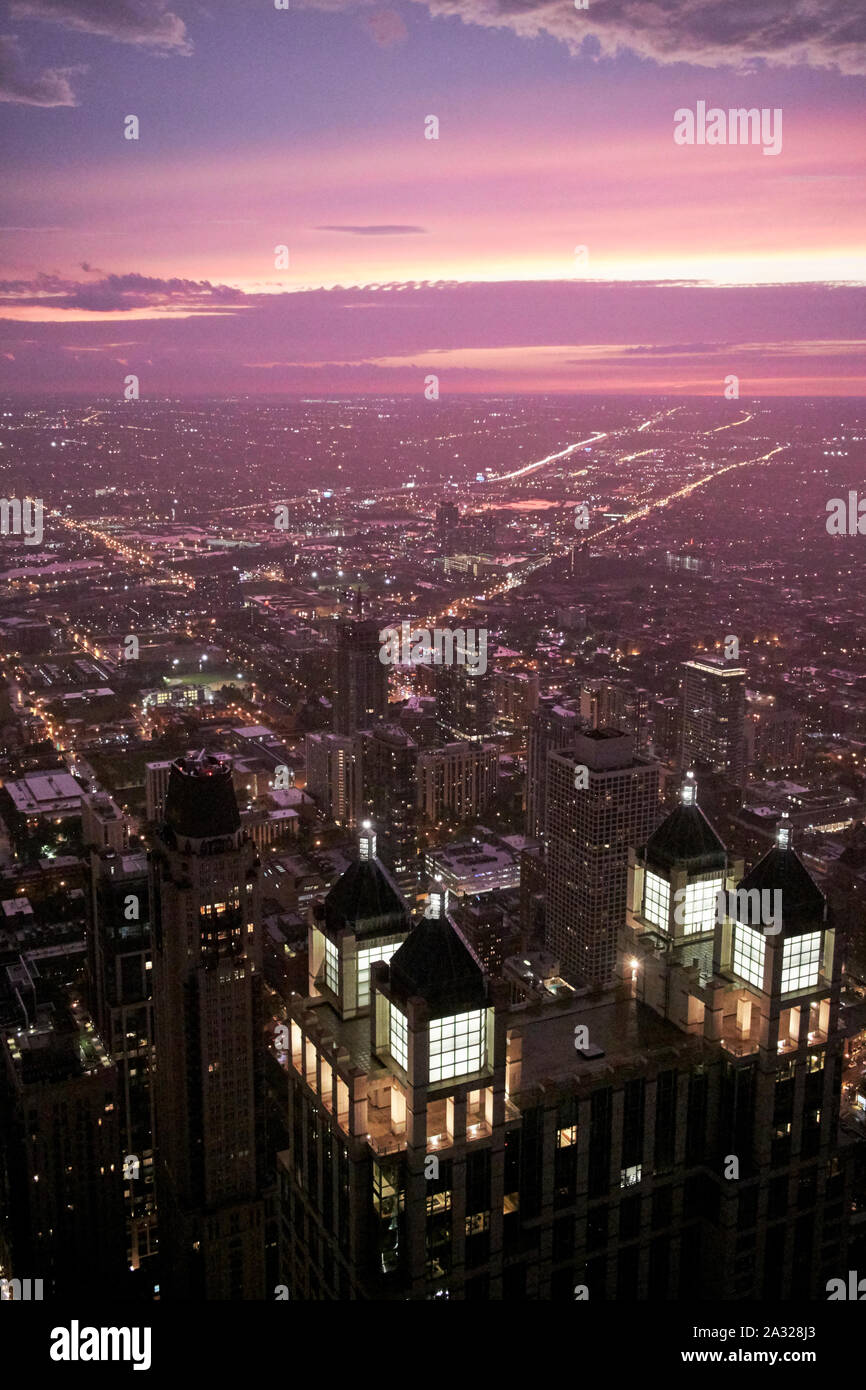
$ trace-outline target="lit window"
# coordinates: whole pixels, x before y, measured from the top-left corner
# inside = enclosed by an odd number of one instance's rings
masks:
[[[481,1069],[484,1064],[486,1044],[486,1010],[477,1010],[430,1021],[429,1030],[429,1079],[431,1083],[473,1073]]]
[[[390,1008],[389,1035],[389,1047],[391,1054],[395,1060],[404,1070],[408,1070],[408,1049],[407,1022],[405,1016],[392,1004]]]
[[[714,931],[716,915],[716,895],[722,888],[721,877],[686,884],[684,905],[680,908],[685,935],[690,935]]]
[[[640,1183],[642,1172],[642,1165],[638,1164],[627,1167],[621,1169],[621,1188],[629,1187]]]
[[[762,931],[736,922],[733,927],[733,971],[758,989],[763,989],[764,963],[766,944],[766,939]]]
[[[820,961],[821,931],[789,938],[783,943],[782,986],[782,993],[809,989],[817,985]]]
[[[649,921],[667,931],[669,930],[670,899],[670,885],[668,881],[648,869],[646,876],[643,916]]]
[[[339,994],[339,955],[337,946],[325,937],[325,985],[335,994]]]
[[[563,1148],[572,1146],[577,1143],[577,1125],[572,1125],[557,1130],[556,1147]]]
[[[370,1001],[370,972],[372,963],[379,960],[388,962],[393,954],[401,943],[399,941],[386,945],[369,947],[359,950],[357,954],[357,1008],[366,1007]]]

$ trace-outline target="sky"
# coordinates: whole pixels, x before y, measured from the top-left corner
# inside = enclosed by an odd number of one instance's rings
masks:
[[[861,395],[866,391],[864,229],[866,122],[866,10],[846,0],[591,0],[583,11],[570,0],[408,0],[404,3],[276,0],[9,0],[0,6],[0,132],[5,176],[0,201],[0,393],[122,393],[126,373],[137,374],[142,395],[420,391],[434,372],[440,391],[628,391],[722,395],[729,373],[738,376],[740,395]],[[759,144],[677,144],[677,111],[707,108],[773,111],[782,146],[774,155]],[[138,120],[138,140],[124,138],[130,115]]]

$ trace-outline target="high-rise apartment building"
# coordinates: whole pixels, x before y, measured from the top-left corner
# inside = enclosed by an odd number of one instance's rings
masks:
[[[398,726],[386,725],[363,735],[363,775],[365,804],[377,831],[379,858],[410,901],[414,898],[420,882],[419,832],[420,818],[417,783],[417,767],[420,750],[414,738]]]
[[[547,860],[545,942],[560,962],[564,975],[589,982],[603,982],[611,978],[616,968],[617,935],[626,909],[629,846],[645,842],[659,815],[659,765],[633,753],[633,736],[618,730],[598,729],[575,735],[569,748],[548,755],[546,826]]]
[[[154,836],[151,871],[156,1049],[157,1186],[164,1279],[170,1298],[259,1299],[265,1295],[264,1115],[263,1108],[264,1043],[261,994],[263,985],[259,865],[255,849],[242,830],[229,765],[202,754],[173,763],[165,803],[165,819]]]
[[[306,789],[324,815],[339,825],[349,828],[356,826],[361,809],[362,786],[359,748],[355,737],[321,732],[306,734],[305,746],[306,756]]]
[[[380,660],[379,624],[371,619],[341,620],[338,626],[334,659],[334,680],[333,733],[343,735],[350,735],[384,720],[388,709],[388,668]]]
[[[458,740],[481,744],[492,732],[494,708],[493,672],[489,671],[473,674],[472,668],[455,660],[452,664],[433,667],[433,686],[436,698],[437,722],[440,737],[443,742]]]
[[[417,795],[419,809],[423,820],[434,825],[444,822],[456,824],[478,815],[496,794],[499,764],[499,749],[497,744],[459,742],[436,748],[422,750],[417,760]]]
[[[745,669],[740,663],[702,656],[683,664],[680,764],[682,770],[707,768],[722,775],[732,786],[742,789],[745,782],[746,767],[745,750]]]
[[[526,835],[534,839],[542,839],[545,828],[547,787],[547,756],[550,751],[567,746],[583,724],[578,711],[556,696],[541,697],[537,708],[530,718],[528,727],[527,750],[526,807]]]

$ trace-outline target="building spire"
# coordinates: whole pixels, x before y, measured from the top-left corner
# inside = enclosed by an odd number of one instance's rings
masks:
[[[681,788],[681,801],[684,806],[691,806],[697,804],[697,786],[694,771],[687,771],[684,781]]]
[[[789,820],[789,813],[783,810],[781,819],[776,831],[776,847],[783,850],[788,850],[792,848],[792,827]]]
[[[376,856],[376,834],[371,820],[365,820],[362,824],[359,840],[360,861],[366,861],[373,860]]]

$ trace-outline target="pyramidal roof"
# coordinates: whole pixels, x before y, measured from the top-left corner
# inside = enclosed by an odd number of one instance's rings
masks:
[[[407,999],[419,995],[427,1002],[433,1015],[439,1016],[482,1007],[486,1004],[486,983],[482,968],[448,918],[422,918],[390,960],[390,984],[395,993]]]
[[[353,931],[358,936],[400,931],[409,928],[409,915],[406,903],[387,872],[377,859],[369,858],[352,863],[334,884],[324,899],[325,926],[333,932],[345,929]]]
[[[724,869],[728,860],[725,847],[697,803],[697,790],[692,774],[688,774],[682,789],[680,802],[651,835],[646,845],[645,852],[647,861],[668,869],[684,864],[697,870]]]
[[[737,887],[744,890],[780,891],[782,920],[784,926],[818,926],[824,923],[826,915],[826,899],[791,845],[777,843],[749,872]]]

